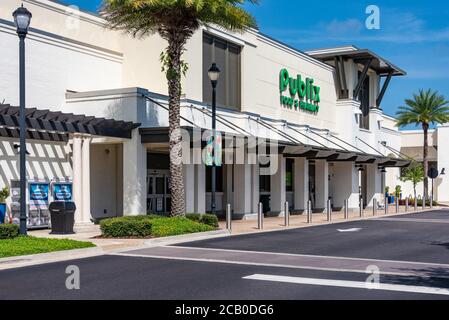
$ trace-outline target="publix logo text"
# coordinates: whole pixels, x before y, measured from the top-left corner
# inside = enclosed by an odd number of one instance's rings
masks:
[[[297,75],[296,79],[291,77],[286,69],[281,69],[279,76],[280,102],[283,106],[296,109],[294,110],[303,109],[315,113],[319,111],[320,93],[320,87],[313,85],[314,79],[310,78],[306,78],[303,82],[301,75]],[[284,95],[284,91],[288,89],[289,95]]]

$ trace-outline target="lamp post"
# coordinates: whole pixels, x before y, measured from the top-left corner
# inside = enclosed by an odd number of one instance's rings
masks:
[[[215,157],[216,135],[216,87],[219,79],[220,71],[216,64],[217,63],[213,63],[208,71],[208,75],[211,82],[212,88],[212,134],[213,138],[212,159],[212,168],[211,186],[212,190],[211,205],[211,213],[216,215],[216,168]]]
[[[27,221],[26,198],[26,143],[25,139],[26,135],[25,110],[25,40],[32,16],[32,15],[23,5],[15,10],[13,14],[14,20],[19,38],[19,80],[20,102],[19,116],[20,136],[20,212],[20,235],[27,235]]]

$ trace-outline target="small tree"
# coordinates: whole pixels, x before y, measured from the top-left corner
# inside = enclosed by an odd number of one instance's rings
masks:
[[[422,165],[415,162],[412,162],[410,166],[404,170],[404,171],[400,179],[403,182],[407,182],[409,181],[413,183],[414,196],[415,202],[417,198],[416,191],[416,185],[424,180],[424,169]]]
[[[10,194],[8,187],[4,187],[4,188],[0,190],[0,204],[4,204],[5,203],[7,198],[11,195]]]
[[[401,187],[400,185],[396,185],[395,190],[395,196],[398,200],[399,199],[402,192]]]

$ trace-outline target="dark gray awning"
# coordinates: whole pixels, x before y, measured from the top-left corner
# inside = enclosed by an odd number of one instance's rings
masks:
[[[26,116],[27,138],[31,139],[55,141],[67,141],[69,133],[81,133],[97,136],[123,138],[131,139],[132,130],[140,126],[139,123],[128,122],[82,115],[76,115],[72,113],[65,113],[57,111],[44,110],[35,108],[26,108]],[[19,107],[10,105],[0,104],[0,136],[7,137],[17,138],[19,133]]]
[[[406,72],[400,68],[396,66],[384,58],[371,51],[367,49],[361,49],[356,48],[340,51],[332,51],[326,52],[308,53],[313,57],[326,63],[330,61],[334,61],[335,57],[342,57],[345,59],[353,59],[356,63],[371,60],[370,68],[376,71],[380,76],[386,76],[391,73],[394,76],[402,76],[406,75]]]

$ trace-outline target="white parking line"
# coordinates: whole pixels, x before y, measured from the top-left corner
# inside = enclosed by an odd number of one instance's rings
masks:
[[[393,284],[379,283],[377,284],[358,281],[337,280],[327,279],[309,278],[299,277],[283,276],[263,274],[255,274],[243,277],[243,279],[266,281],[299,284],[326,286],[341,287],[374,290],[380,290],[415,293],[442,295],[449,295],[449,290],[444,288],[429,287]]]
[[[386,221],[405,222],[410,222],[429,223],[440,223],[438,224],[445,223],[449,223],[449,219],[434,219],[416,218],[378,218],[377,221]]]

